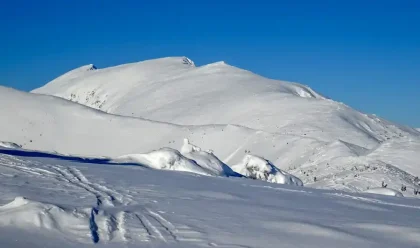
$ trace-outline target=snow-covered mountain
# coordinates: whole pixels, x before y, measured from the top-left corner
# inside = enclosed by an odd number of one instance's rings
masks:
[[[400,196],[420,197],[420,131],[358,112],[343,104],[325,98],[308,87],[298,84],[267,79],[221,62],[198,67],[189,59],[182,57],[152,60],[102,69],[89,65],[72,70],[31,93],[23,92],[0,86],[0,220],[0,247],[79,247],[94,243],[98,246],[151,247],[336,247],[416,247],[420,240],[416,234],[420,232],[418,213],[420,206],[418,200]],[[178,173],[156,170],[172,170]],[[365,193],[350,193],[336,190]]]
[[[420,149],[420,135],[417,130],[390,122],[373,115],[363,114],[343,104],[323,97],[308,87],[299,84],[267,79],[244,70],[219,62],[198,67],[189,59],[184,57],[171,57],[101,69],[92,65],[82,66],[61,76],[33,92],[57,96],[116,115],[109,118],[121,120],[126,119],[131,123],[148,123],[147,127],[137,131],[130,131],[134,124],[119,124],[109,128],[123,130],[119,138],[111,138],[127,144],[112,149],[111,153],[105,153],[112,145],[102,141],[94,153],[92,148],[84,148],[77,152],[85,155],[121,155],[137,152],[143,152],[167,146],[177,149],[185,137],[204,149],[212,149],[221,160],[232,165],[240,163],[245,153],[251,152],[270,160],[278,167],[300,176],[306,185],[357,191],[380,185],[382,180],[397,188],[407,184],[412,189],[416,187],[414,180],[420,173],[417,154]],[[146,138],[133,144],[131,133],[144,133],[136,137],[156,136],[160,138]],[[104,139],[103,131],[92,131],[97,135]],[[107,135],[116,135],[111,131],[106,131]],[[72,149],[60,152],[76,152]],[[131,119],[120,116],[136,117]]]
[[[57,96],[114,114],[137,117],[183,125],[235,124],[254,129],[268,132],[310,137],[322,141],[331,142],[339,139],[350,143],[369,148],[373,148],[381,141],[414,133],[414,130],[391,123],[374,116],[369,116],[358,112],[342,104],[326,99],[306,86],[298,84],[268,79],[238,68],[219,62],[195,68],[193,61],[184,57],[171,57],[101,69],[97,69],[92,65],[83,66],[61,76],[33,92]]]

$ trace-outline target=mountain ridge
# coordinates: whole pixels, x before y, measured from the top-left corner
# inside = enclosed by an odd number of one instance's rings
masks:
[[[339,126],[352,126],[358,131],[340,139],[354,143],[352,136],[365,136],[377,141],[383,141],[390,137],[385,134],[377,135],[378,132],[386,132],[382,129],[400,129],[405,132],[414,133],[414,130],[390,123],[380,124],[381,119],[359,113],[344,105],[325,98],[308,87],[300,84],[268,79],[248,71],[225,64],[217,63],[197,67],[184,64],[184,57],[169,57],[165,58],[132,63],[93,71],[71,80],[62,80],[58,78],[32,92],[54,95],[111,113],[126,116],[143,117],[148,119],[184,125],[233,124],[249,127],[253,129],[271,132],[284,132],[291,125],[307,127],[307,123],[313,123],[305,135],[311,135],[312,131],[316,130],[316,136],[323,136],[323,128],[336,130],[337,126],[329,123],[340,123]],[[276,118],[273,123],[271,116],[286,116],[287,118]],[[399,136],[399,130],[393,131],[391,136]],[[316,108],[311,107],[312,100],[316,101]],[[291,113],[290,108],[294,111],[301,114]],[[286,106],[284,110],[278,106]],[[320,116],[314,117],[314,113]],[[332,141],[330,137],[325,139]],[[366,144],[357,143],[362,146]]]

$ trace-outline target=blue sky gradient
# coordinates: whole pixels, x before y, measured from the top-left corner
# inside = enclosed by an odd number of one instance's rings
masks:
[[[170,56],[187,56],[200,65],[222,60],[228,63],[271,78],[304,83],[324,95],[347,104],[363,112],[372,113],[403,124],[420,128],[420,1],[411,0],[395,1],[380,0],[360,1],[299,0],[289,1],[199,1],[195,0],[161,1],[144,0],[136,1],[78,1],[18,0],[0,2],[0,84],[28,91],[42,85],[65,72],[79,66],[92,63],[99,68],[147,59]]]

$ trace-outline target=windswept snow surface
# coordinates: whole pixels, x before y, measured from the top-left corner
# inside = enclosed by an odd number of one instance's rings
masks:
[[[403,197],[402,193],[396,190],[388,188],[374,188],[364,191],[367,193],[377,194],[391,196]]]
[[[420,203],[418,199],[400,198],[370,194],[356,194],[276,184],[242,178],[210,177],[187,173],[154,170],[143,167],[88,163],[81,163],[45,156],[32,157],[32,153],[16,150],[12,156],[4,148],[0,153],[0,247],[88,247],[94,244],[98,247],[239,247],[263,248],[278,247],[378,247],[418,247],[420,227]]]

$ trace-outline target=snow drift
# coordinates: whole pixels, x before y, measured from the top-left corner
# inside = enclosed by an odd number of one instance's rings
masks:
[[[210,171],[215,175],[222,176],[241,176],[233,171],[230,167],[221,161],[215,156],[211,150],[207,151],[202,151],[201,148],[190,143],[189,139],[184,139],[184,143],[181,149],[181,153],[186,157],[194,161],[202,167]]]
[[[221,161],[210,151],[202,151],[201,148],[190,143],[188,139],[184,139],[184,143],[181,149],[181,153],[174,149],[168,148],[164,148],[144,154],[134,154],[121,156],[115,159],[116,162],[122,162],[137,163],[153,169],[170,170],[189,172],[203,175],[244,177],[266,181],[273,183],[303,186],[302,181],[298,178],[281,170],[268,161],[263,158],[248,154],[244,158],[240,164],[230,167]]]
[[[282,184],[289,184],[303,186],[302,182],[296,177],[282,171],[267,161],[262,158],[252,156],[252,161],[248,162],[240,171],[241,165],[237,165],[235,171],[218,158],[210,151],[204,151],[199,147],[190,143],[188,139],[184,139],[184,143],[180,152],[174,149],[168,148],[163,148],[144,154],[133,154],[121,156],[112,161],[121,162],[137,163],[153,169],[181,171],[211,176],[240,177],[244,176],[250,178]],[[247,155],[246,158],[251,157],[251,155]],[[255,166],[259,167],[257,170]]]
[[[174,149],[168,148],[161,148],[163,149],[156,150],[146,154],[133,154],[121,156],[115,159],[115,161],[120,162],[132,162],[141,164],[150,168],[156,169],[169,170],[189,172],[205,175],[216,175],[211,171],[202,167],[193,160],[191,160],[185,157],[178,151]]]
[[[88,224],[89,220],[88,210],[84,211],[69,211],[52,204],[39,202],[27,199],[24,197],[19,196],[9,203],[0,207],[0,226],[5,227],[12,226],[28,230],[35,229],[41,229],[59,233],[83,242],[82,237],[90,232]]]
[[[276,167],[267,160],[260,157],[253,155],[249,154],[244,157],[243,161],[239,164],[232,166],[233,170],[249,178],[262,180],[274,183],[294,185],[299,186],[303,186],[302,181],[298,178],[290,174],[283,171]]]

